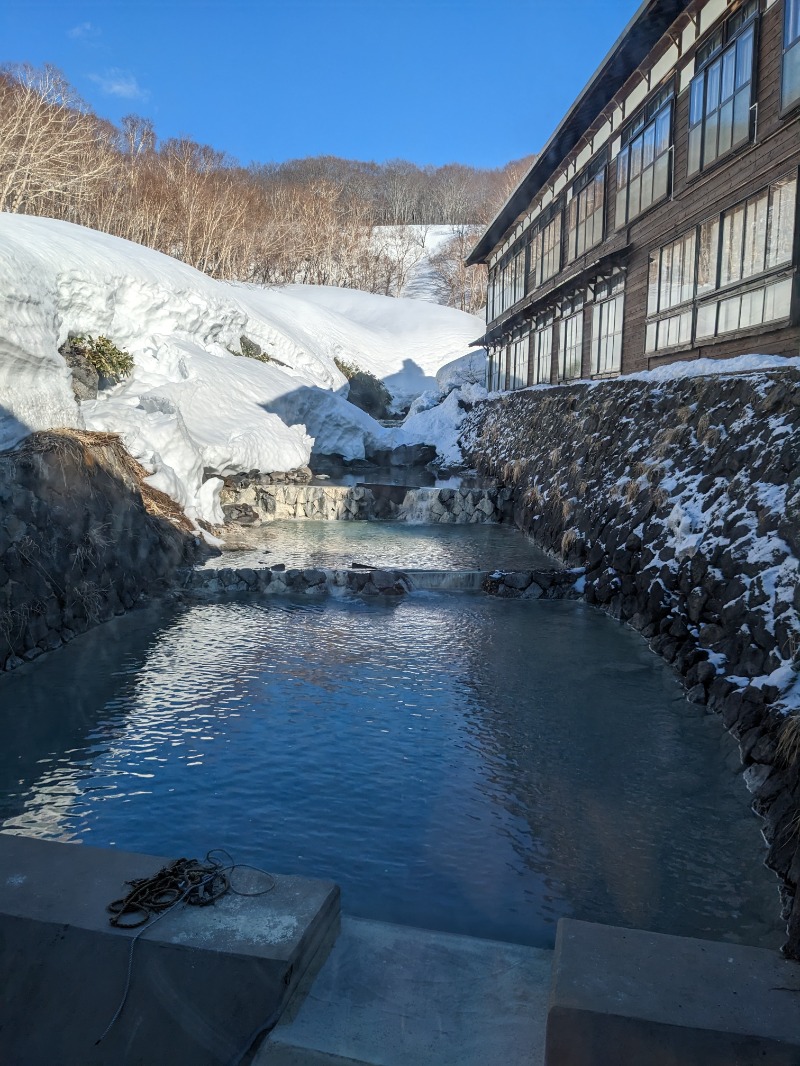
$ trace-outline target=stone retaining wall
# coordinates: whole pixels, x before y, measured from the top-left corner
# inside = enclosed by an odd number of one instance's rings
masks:
[[[36,433],[14,449],[0,454],[0,669],[11,669],[65,643],[94,624],[124,612],[150,591],[162,591],[173,584],[175,567],[194,558],[198,542],[166,519],[147,513],[142,496],[141,471],[113,435]]]
[[[793,368],[750,375],[686,378],[664,382],[628,379],[512,393],[481,404],[468,416],[462,441],[479,471],[496,477],[513,492],[514,521],[544,548],[558,553],[569,565],[585,567],[584,598],[637,628],[685,680],[689,699],[717,713],[739,741],[745,776],[769,844],[768,863],[782,878],[784,914],[789,923],[788,955],[800,958],[800,906],[794,906],[800,872],[800,681],[798,677],[800,586],[800,374]]]
[[[227,519],[240,525],[257,525],[277,519],[356,520],[392,520],[458,524],[509,521],[512,517],[512,490],[508,488],[439,488],[431,487],[409,488],[394,485],[366,484],[347,486],[308,484],[276,484],[255,478],[227,482],[222,495],[223,508]]]

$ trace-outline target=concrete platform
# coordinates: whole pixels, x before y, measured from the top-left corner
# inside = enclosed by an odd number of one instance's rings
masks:
[[[121,1016],[102,1043],[96,1043],[117,1010],[125,985],[133,933],[109,926],[106,904],[125,893],[125,880],[155,874],[169,859],[0,834],[0,1062],[21,1066],[180,1066],[216,1066],[237,1061],[265,1022],[282,1007],[321,947],[335,935],[339,918],[339,888],[331,882],[277,876],[274,890],[257,898],[228,894],[209,907],[177,906],[143,934],[135,945],[129,996]],[[264,885],[264,878],[241,870],[235,874],[237,888],[254,892]]]
[[[340,936],[311,987],[299,1003],[291,1005],[254,1060],[254,1066],[348,1066],[370,1064],[392,1066],[542,1066],[546,1007],[550,981],[552,952],[510,944],[344,917]]]
[[[800,966],[764,949],[656,934],[564,919],[559,922],[553,968],[553,984],[548,1014],[545,1063],[552,1066],[800,1066]]]

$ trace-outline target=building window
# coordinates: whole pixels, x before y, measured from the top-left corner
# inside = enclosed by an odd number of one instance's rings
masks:
[[[620,150],[616,163],[617,196],[616,205],[616,226],[620,227],[668,195],[670,188],[670,152],[672,145],[672,117],[674,86],[670,84],[663,88],[645,106],[637,117],[623,130]]]
[[[553,323],[554,317],[552,312],[538,318],[530,335],[529,348],[528,376],[527,385],[533,385],[543,383],[549,383],[551,379],[551,361],[553,341]]]
[[[603,239],[606,165],[607,159],[606,153],[602,153],[573,184],[572,195],[567,212],[567,262],[571,261],[599,243]]]
[[[515,246],[505,255],[492,273],[490,279],[487,320],[491,322],[525,295],[526,259],[526,245],[518,241]]]
[[[593,308],[591,349],[592,353],[592,374],[597,375],[617,373],[621,370],[623,316],[624,310],[624,274],[618,273],[610,279],[597,283],[595,287],[595,303]]]
[[[563,202],[561,198],[543,211],[536,223],[535,228],[530,237],[526,292],[532,291],[555,275],[561,267],[561,237]]]
[[[646,351],[650,353],[713,339],[722,334],[747,329],[789,318],[793,278],[786,270],[792,265],[797,180],[794,176],[778,180],[761,192],[715,216],[651,255],[647,303]]]
[[[528,341],[527,337],[518,336],[508,342],[505,348],[505,372],[500,386],[508,390],[514,390],[525,387]]]
[[[800,101],[800,0],[785,0],[782,78],[782,109],[789,108]]]
[[[755,21],[758,10],[757,0],[751,0],[724,25],[699,51],[695,61],[703,67],[691,82],[688,155],[688,174],[692,175],[707,167],[719,158],[750,140],[751,134],[751,111],[754,81]]]
[[[579,378],[582,371],[583,325],[584,292],[580,292],[563,301],[561,307],[561,316],[559,358],[559,380],[564,381]]]

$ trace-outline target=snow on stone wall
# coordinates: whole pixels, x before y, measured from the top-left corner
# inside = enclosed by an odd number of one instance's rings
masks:
[[[790,952],[800,958],[800,906],[792,908],[800,870],[800,765],[787,765],[777,749],[789,717],[800,712],[800,572],[800,369],[791,365],[749,374],[628,379],[511,393],[478,405],[465,419],[461,442],[478,467],[514,488],[515,520],[545,548],[559,552],[570,565],[585,567],[584,596],[638,629],[685,680],[689,699],[719,713],[740,742],[746,781],[765,820],[770,864],[784,880],[785,912],[790,922]]]

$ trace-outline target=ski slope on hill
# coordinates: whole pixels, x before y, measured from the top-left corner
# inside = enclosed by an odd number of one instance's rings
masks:
[[[392,393],[406,402],[435,382],[436,370],[465,353],[482,328],[480,320],[452,309],[347,290],[296,286],[277,290],[216,281],[172,258],[124,240],[61,221],[0,213],[0,448],[9,447],[31,431],[70,425],[120,432],[128,449],[152,473],[151,482],[177,500],[190,516],[218,522],[220,478],[207,476],[253,470],[284,471],[307,463],[312,449],[358,460],[370,449],[420,441],[402,430],[388,431],[346,401],[347,384],[334,359],[354,363],[385,380]],[[104,335],[134,356],[134,370],[128,379],[79,405],[72,392],[71,373],[58,350],[70,333]],[[258,344],[271,361],[266,363],[239,356],[243,336]]]

